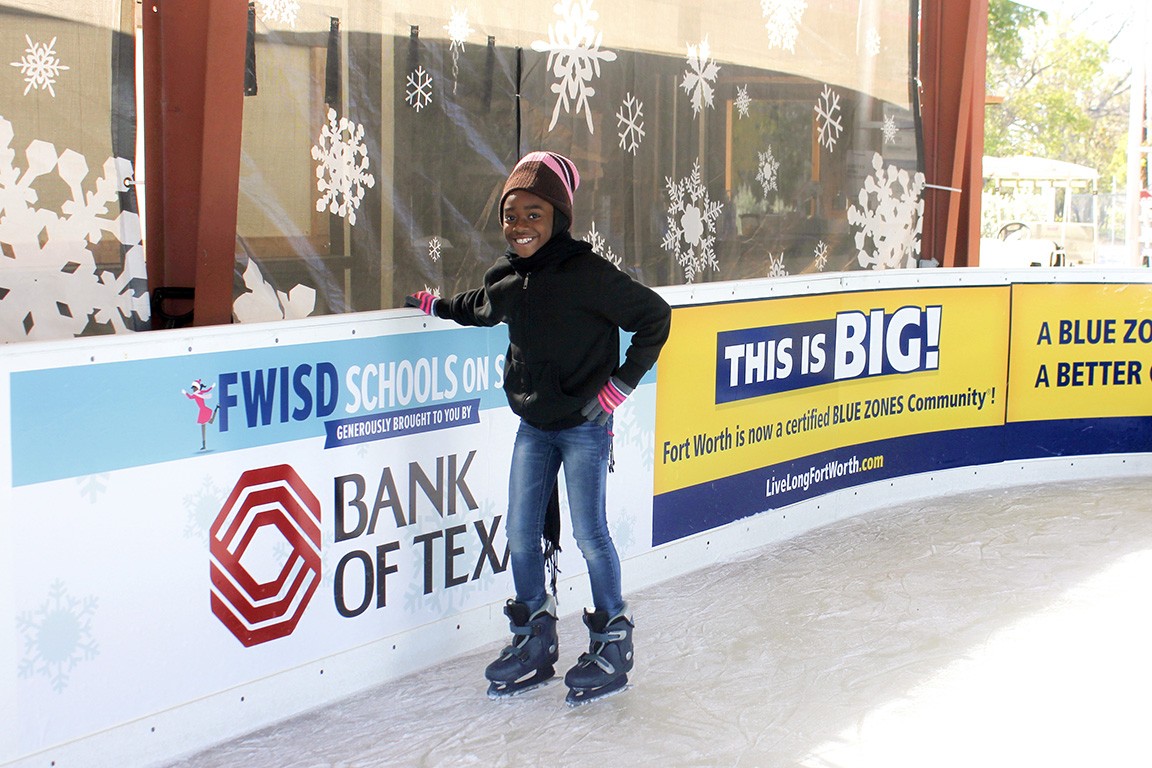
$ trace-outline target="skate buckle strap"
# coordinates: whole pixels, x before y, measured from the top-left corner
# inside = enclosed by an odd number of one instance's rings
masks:
[[[615,667],[602,656],[596,653],[587,652],[580,655],[579,662],[583,664],[594,664],[606,673],[610,675],[615,673]]]

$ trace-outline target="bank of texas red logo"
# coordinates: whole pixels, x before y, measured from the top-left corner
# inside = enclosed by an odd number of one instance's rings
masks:
[[[211,610],[244,646],[248,647],[292,634],[320,581],[321,565],[320,503],[290,465],[279,465],[248,471],[242,474],[211,527]],[[283,557],[284,548],[279,539],[287,543],[288,557]],[[279,556],[268,557],[269,551],[280,552]]]

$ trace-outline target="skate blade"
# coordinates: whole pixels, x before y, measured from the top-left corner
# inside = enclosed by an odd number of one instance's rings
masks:
[[[524,680],[505,683],[490,682],[487,692],[488,698],[494,700],[507,699],[550,684],[556,680],[555,672],[549,674],[537,675]]]
[[[565,701],[570,708],[576,708],[623,692],[632,686],[627,684],[627,676],[606,686],[596,689],[570,689]]]

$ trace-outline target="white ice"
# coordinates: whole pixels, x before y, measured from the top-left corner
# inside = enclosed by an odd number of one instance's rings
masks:
[[[187,758],[180,767],[293,768],[403,766],[745,766],[825,768],[1012,768],[1152,765],[1152,658],[1152,477],[1031,486],[942,497],[848,519],[627,596],[635,613],[637,662],[628,691],[573,710],[565,706],[561,682],[501,702],[487,700],[482,670],[502,646],[497,644]],[[560,676],[587,644],[575,606],[562,606]]]

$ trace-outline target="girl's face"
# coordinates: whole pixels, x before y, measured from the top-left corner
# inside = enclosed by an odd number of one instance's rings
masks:
[[[515,190],[505,198],[503,210],[503,232],[507,241],[515,253],[522,258],[530,257],[548,242],[552,234],[554,214],[554,207],[544,199],[526,190]]]

